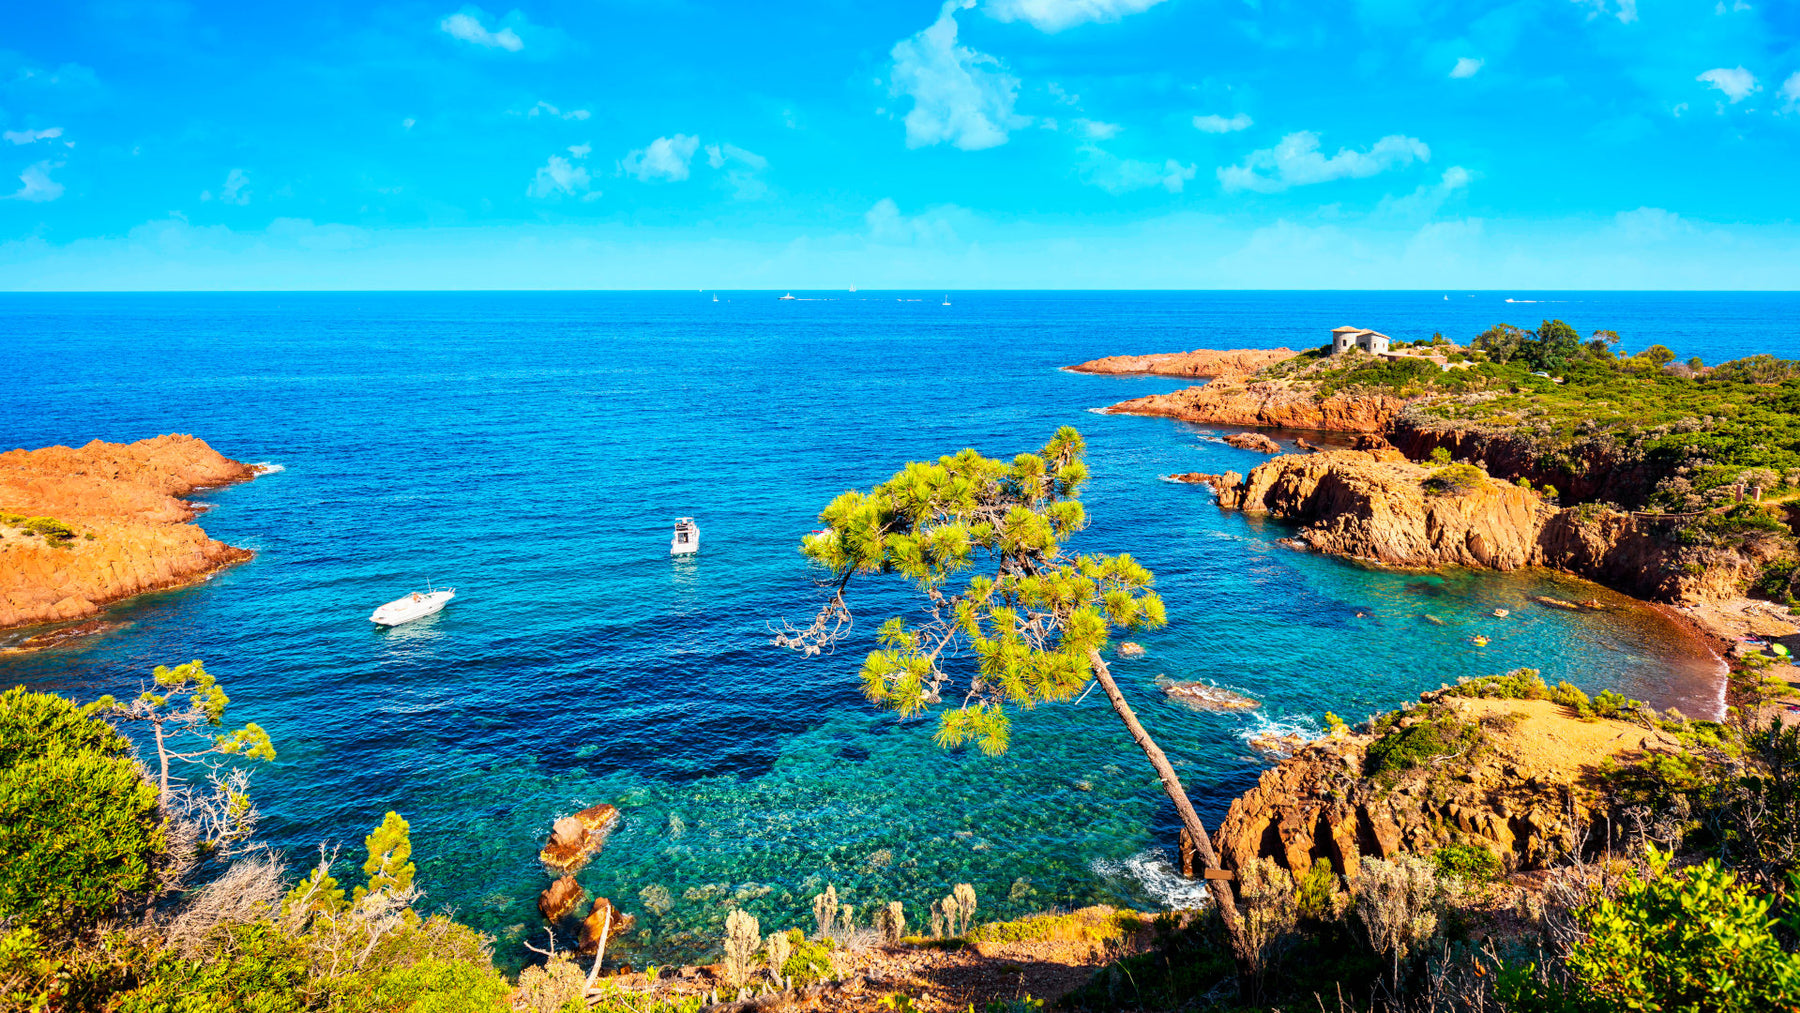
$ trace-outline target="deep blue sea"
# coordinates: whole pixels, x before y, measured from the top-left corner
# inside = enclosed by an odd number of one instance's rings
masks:
[[[1093,477],[1079,550],[1129,551],[1156,572],[1172,621],[1115,671],[1210,823],[1266,768],[1241,737],[1271,723],[1312,727],[1326,709],[1357,719],[1452,679],[1521,667],[1704,714],[1718,708],[1720,666],[1655,611],[1573,615],[1528,604],[1528,593],[1587,597],[1595,590],[1555,576],[1382,573],[1276,546],[1281,528],[1216,510],[1207,489],[1159,481],[1165,472],[1246,470],[1262,459],[1181,422],[1094,414],[1090,409],[1183,385],[1178,380],[1079,376],[1057,368],[1101,355],[1223,347],[1317,346],[1346,322],[1411,339],[1555,317],[1714,362],[1759,351],[1800,357],[1800,298],[1791,295],[1431,293],[951,293],[847,294],[708,293],[0,295],[0,444],[6,448],[193,433],[234,458],[282,466],[251,483],[203,494],[207,532],[258,556],[196,587],[137,599],[114,610],[125,628],[45,653],[0,657],[0,680],[86,697],[133,692],[153,665],[200,657],[231,693],[231,719],[265,725],[281,754],[255,778],[265,835],[302,867],[323,841],[359,856],[362,836],[391,808],[410,819],[419,878],[434,901],[497,936],[503,961],[537,928],[538,848],[555,817],[601,801],[619,806],[623,823],[581,881],[640,916],[624,956],[694,958],[713,945],[730,902],[750,908],[767,928],[810,923],[809,897],[827,882],[862,912],[899,898],[915,921],[957,881],[977,887],[983,918],[1099,902],[1165,906],[1199,896],[1172,875],[1173,808],[1101,696],[1016,715],[1013,750],[1001,758],[937,750],[925,723],[901,724],[862,701],[855,674],[875,627],[910,600],[895,582],[863,583],[855,641],[835,656],[803,658],[769,645],[771,623],[809,618],[819,593],[796,545],[834,494],[880,481],[905,462],[973,447],[997,457],[1037,448],[1062,424],[1086,434]],[[1250,715],[1195,713],[1165,700],[1157,677],[1216,680],[1265,702]],[[367,621],[371,608],[432,581],[459,592],[441,615],[387,631]],[[696,560],[670,560],[669,525],[680,514],[699,519],[704,549]],[[675,902],[659,916],[638,899],[656,885]]]

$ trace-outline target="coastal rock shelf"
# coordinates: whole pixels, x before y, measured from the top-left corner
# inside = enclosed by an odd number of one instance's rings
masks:
[[[1297,353],[1289,348],[1274,349],[1201,350],[1179,353],[1113,356],[1088,361],[1068,368],[1072,372],[1115,375],[1149,374],[1192,378],[1243,379],[1266,367],[1293,357]]]
[[[1333,393],[1319,399],[1310,388],[1281,381],[1261,381],[1245,384],[1219,380],[1204,386],[1130,400],[1106,408],[1106,413],[1163,416],[1196,423],[1359,433],[1383,433],[1405,405],[1402,399],[1382,395]]]
[[[107,604],[142,593],[188,584],[221,568],[250,558],[253,553],[212,539],[191,521],[202,509],[180,498],[197,490],[245,481],[259,474],[254,467],[225,457],[193,436],[170,434],[123,445],[94,441],[78,449],[60,446],[0,453],[0,513],[13,518],[0,525],[0,629],[91,617]],[[37,524],[29,523],[47,519],[61,528]]]

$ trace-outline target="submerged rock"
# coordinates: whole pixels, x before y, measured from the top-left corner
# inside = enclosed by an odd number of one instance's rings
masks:
[[[1229,445],[1241,449],[1245,449],[1270,454],[1281,454],[1281,447],[1269,437],[1261,433],[1249,432],[1230,434],[1224,438],[1224,442]]]
[[[618,811],[611,804],[601,804],[580,811],[572,816],[557,820],[549,840],[539,856],[541,861],[555,871],[566,873],[571,872],[586,862],[591,855],[602,847],[618,819]]]
[[[579,950],[583,953],[593,953],[598,949],[603,930],[610,944],[635,929],[635,916],[621,912],[606,898],[600,897],[595,900],[591,911],[583,921],[579,942]]]
[[[1236,711],[1256,709],[1261,706],[1259,702],[1238,692],[1206,682],[1184,682],[1158,679],[1158,684],[1169,698],[1197,710],[1210,711]]]
[[[1139,657],[1145,655],[1145,650],[1141,645],[1131,641],[1123,641],[1118,645],[1117,652],[1120,657],[1128,658]]]
[[[558,921],[579,905],[586,895],[586,891],[578,884],[573,875],[564,875],[541,893],[537,903],[538,909],[545,920],[552,922]]]

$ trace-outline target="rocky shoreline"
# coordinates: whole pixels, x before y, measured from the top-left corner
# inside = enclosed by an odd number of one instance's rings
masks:
[[[253,553],[212,539],[192,522],[204,508],[181,498],[198,490],[244,482],[262,473],[257,467],[227,458],[191,435],[171,434],[125,444],[94,441],[80,448],[58,446],[0,454],[0,630],[95,617],[107,605],[147,592],[169,589],[198,581],[225,567],[250,559]],[[58,638],[51,636],[22,647],[47,646]]]
[[[1298,353],[1288,348],[1277,349],[1201,350],[1179,353],[1104,357],[1065,368],[1071,372],[1114,375],[1157,375],[1196,378],[1245,378],[1270,365],[1293,357]]]

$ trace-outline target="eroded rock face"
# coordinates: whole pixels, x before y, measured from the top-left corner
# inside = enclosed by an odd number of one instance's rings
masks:
[[[1107,413],[1168,416],[1195,423],[1362,433],[1381,433],[1406,404],[1403,400],[1385,395],[1334,393],[1322,399],[1315,398],[1311,388],[1282,381],[1262,381],[1245,384],[1220,380],[1203,386],[1130,400],[1108,407]]]
[[[1292,357],[1298,353],[1288,348],[1274,349],[1202,350],[1134,356],[1110,356],[1068,367],[1069,371],[1100,374],[1149,374],[1196,378],[1223,378],[1244,379],[1265,367]]]
[[[77,532],[68,545],[56,546],[13,525],[0,525],[0,628],[89,617],[108,604],[137,594],[187,584],[225,566],[250,558],[252,553],[211,539],[191,521],[200,509],[180,498],[198,489],[247,480],[257,473],[253,467],[225,457],[191,435],[166,435],[129,444],[90,443],[78,449],[60,446],[0,453],[0,513],[54,518]]]
[[[1446,757],[1420,768],[1379,778],[1364,776],[1368,749],[1376,736],[1344,734],[1314,742],[1263,774],[1257,785],[1233,803],[1214,838],[1223,865],[1236,870],[1255,857],[1269,858],[1298,873],[1319,859],[1330,863],[1336,873],[1354,878],[1365,858],[1391,859],[1402,853],[1425,855],[1455,842],[1486,847],[1516,869],[1542,868],[1579,844],[1577,829],[1604,817],[1605,801],[1588,781],[1606,759],[1627,760],[1644,749],[1653,733],[1623,721],[1581,722],[1547,701],[1456,700],[1457,710],[1471,720],[1498,713],[1507,713],[1510,731],[1490,733],[1475,754]],[[1558,752],[1555,763],[1542,758],[1546,747]],[[1427,703],[1441,697],[1441,692],[1421,695]]]
[[[1423,484],[1434,470],[1409,463],[1397,450],[1384,445],[1368,451],[1342,450],[1277,457],[1253,469],[1248,475],[1194,476],[1212,487],[1222,507],[1263,514],[1304,525],[1296,541],[1319,551],[1397,567],[1426,569],[1452,565],[1508,570],[1549,565],[1652,600],[1694,603],[1732,596],[1780,549],[1777,542],[1732,551],[1681,544],[1672,528],[1654,519],[1591,506],[1557,510],[1534,491],[1488,477],[1459,494],[1429,493]]]
[[[583,920],[578,946],[580,952],[592,954],[597,951],[603,932],[609,941],[618,940],[635,929],[635,916],[621,912],[606,898],[597,898],[588,916]]]

